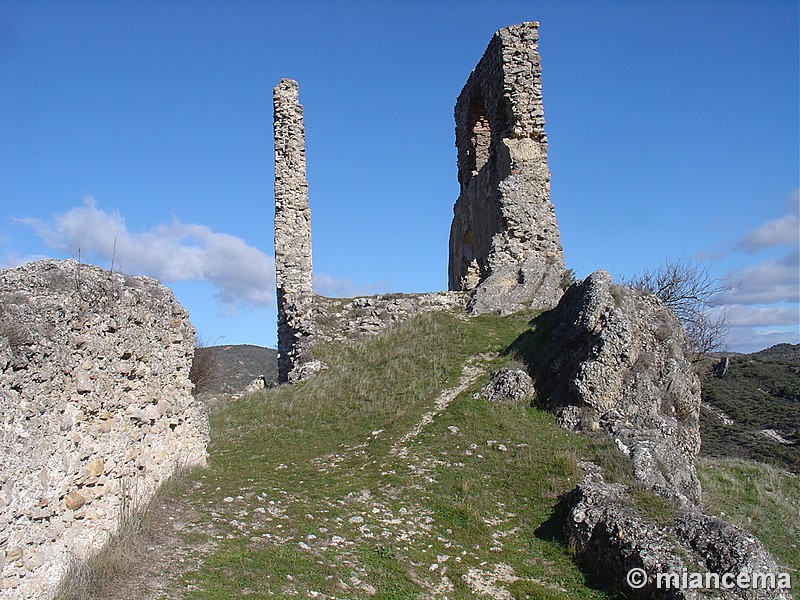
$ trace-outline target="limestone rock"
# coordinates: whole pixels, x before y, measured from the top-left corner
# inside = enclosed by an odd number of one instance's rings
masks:
[[[495,312],[506,314],[525,308],[550,308],[559,301],[565,268],[559,230],[550,196],[550,180],[541,86],[541,62],[538,50],[538,23],[532,22],[501,29],[493,37],[486,51],[467,81],[456,103],[455,112],[460,194],[455,204],[450,234],[449,290],[475,290],[469,307],[474,313]]]
[[[529,402],[534,390],[533,382],[527,372],[521,369],[502,368],[492,374],[489,383],[480,390],[479,395],[493,403],[510,404],[525,401]]]
[[[0,272],[0,416],[0,539],[6,548],[25,547],[25,564],[7,560],[2,569],[2,580],[14,583],[14,590],[0,590],[0,598],[46,598],[73,559],[83,559],[97,550],[117,528],[122,496],[127,493],[133,502],[145,502],[177,467],[205,464],[208,425],[204,407],[192,397],[189,373],[194,351],[194,332],[186,313],[166,287],[146,277],[129,277],[72,261],[44,260]]]
[[[666,528],[654,526],[654,522],[644,519],[634,506],[628,490],[623,485],[606,483],[602,481],[584,481],[571,492],[567,501],[569,509],[566,521],[566,536],[578,555],[618,581],[624,582],[629,569],[642,568],[649,574],[672,572],[682,572],[688,568],[678,554],[678,548],[671,538]],[[680,591],[675,595],[664,594],[660,596],[653,582],[639,592],[624,586],[623,591],[631,597],[652,598],[698,599],[703,597],[692,590]]]
[[[537,360],[537,384],[541,397],[550,398],[555,407],[572,405],[583,408],[582,422],[595,422],[629,451],[637,477],[649,487],[661,494],[692,505],[700,503],[700,486],[693,463],[700,449],[699,415],[700,405],[700,383],[692,369],[683,328],[668,308],[651,294],[612,284],[610,276],[601,270],[566,291],[557,308],[540,318],[551,324],[550,344],[544,355]]]
[[[87,467],[87,473],[91,476],[98,477],[102,475],[104,471],[104,464],[102,460],[98,459],[93,459]]]
[[[783,571],[757,539],[740,528],[695,510],[679,511],[674,523],[657,524],[643,515],[636,507],[629,489],[625,485],[605,483],[599,475],[588,477],[571,492],[567,500],[568,513],[565,525],[566,537],[579,556],[618,581],[626,597],[633,598],[693,600],[711,597],[725,599],[741,599],[790,600],[791,596],[782,589],[754,589],[714,590],[708,594],[695,589],[659,589],[656,580],[657,573],[715,573],[720,575],[746,573],[779,573]],[[626,582],[627,573],[633,568],[644,569],[649,578],[641,589],[632,589]]]
[[[676,537],[684,547],[701,555],[704,565],[709,571],[719,573],[777,574],[784,571],[756,537],[746,531],[719,518],[694,511],[683,512],[677,519],[675,526]],[[791,596],[787,593],[760,589],[746,590],[742,589],[738,597],[752,599],[773,599],[790,600]]]
[[[65,505],[68,510],[76,510],[82,507],[86,502],[86,498],[81,494],[77,492],[71,492],[65,496]]]

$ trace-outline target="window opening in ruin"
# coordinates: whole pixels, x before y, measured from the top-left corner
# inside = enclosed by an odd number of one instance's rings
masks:
[[[478,92],[472,99],[471,113],[470,150],[470,159],[473,175],[476,175],[488,161],[491,142],[491,133],[489,121],[486,115],[483,99]]]

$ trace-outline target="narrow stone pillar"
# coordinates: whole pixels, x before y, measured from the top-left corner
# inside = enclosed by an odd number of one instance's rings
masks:
[[[279,382],[298,382],[308,373],[302,366],[310,361],[309,351],[314,333],[311,232],[306,167],[303,109],[298,100],[298,83],[290,79],[282,79],[273,91],[275,154],[275,227],[274,238],[278,318],[278,360]]]

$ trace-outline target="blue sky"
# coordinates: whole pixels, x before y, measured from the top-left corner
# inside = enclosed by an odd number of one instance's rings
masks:
[[[796,1],[621,1],[193,2],[48,2],[4,0],[0,14],[0,267],[43,257],[77,258],[109,268],[116,238],[115,270],[157,277],[174,289],[205,342],[275,345],[274,269],[272,259],[273,163],[271,90],[283,76],[298,79],[305,116],[315,275],[318,291],[329,295],[442,290],[447,286],[447,240],[457,185],[453,113],[454,100],[497,28],[538,19],[552,188],[567,263],[581,278],[601,267],[622,278],[671,258],[700,259],[714,276],[728,278],[729,347],[746,352],[798,338],[798,147],[798,5]]]

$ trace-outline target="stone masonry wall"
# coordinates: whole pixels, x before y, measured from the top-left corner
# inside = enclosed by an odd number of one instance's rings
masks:
[[[377,334],[399,323],[425,312],[441,311],[464,312],[467,296],[459,292],[432,292],[430,293],[408,294],[399,293],[342,299],[325,297],[317,295],[314,299],[314,311],[316,323],[316,340],[342,344],[369,335]]]
[[[278,360],[279,382],[299,381],[309,370],[302,367],[310,361],[308,355],[314,332],[310,209],[308,204],[303,109],[298,100],[298,83],[290,79],[282,79],[273,91],[275,151],[275,227],[274,236],[278,314]]]
[[[460,195],[455,204],[450,236],[449,290],[475,290],[471,305],[473,312],[512,312],[528,305],[534,308],[549,308],[556,304],[562,292],[561,285],[565,270],[562,247],[554,210],[550,200],[550,181],[541,86],[541,68],[538,50],[538,23],[532,22],[501,29],[495,34],[482,58],[468,79],[456,103],[455,112]]]
[[[194,332],[187,315],[169,290],[150,278],[128,277],[71,261],[45,260],[0,272],[0,564],[2,579],[0,598],[49,598],[72,558],[84,559],[97,550],[116,529],[122,507],[144,503],[178,467],[205,464],[208,426],[205,410],[191,395],[190,369],[194,350]]]

